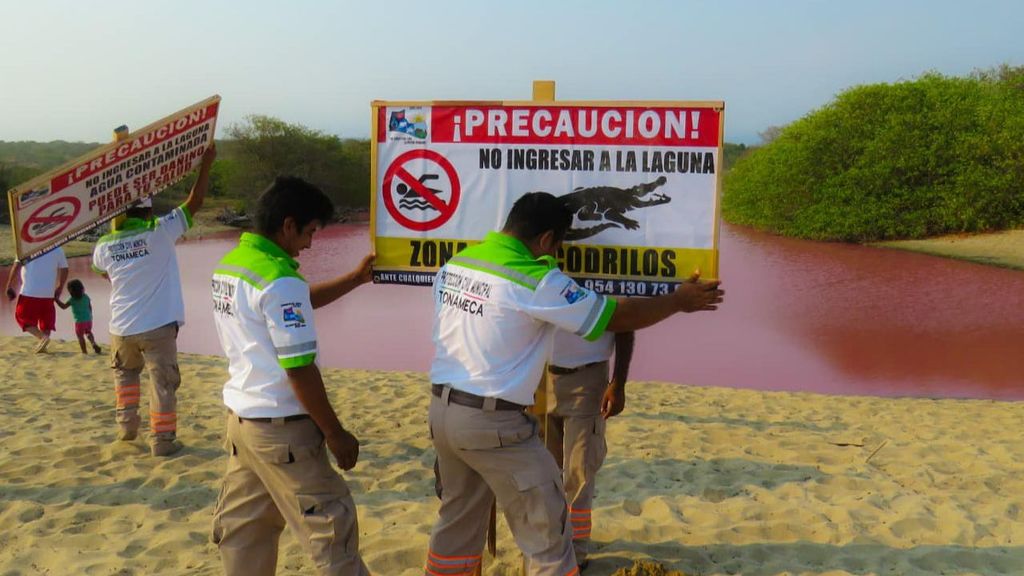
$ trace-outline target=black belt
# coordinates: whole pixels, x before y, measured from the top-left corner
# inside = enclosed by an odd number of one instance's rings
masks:
[[[473,408],[482,408],[490,399],[449,387],[448,401],[452,403]],[[503,400],[499,398],[494,398],[494,410],[509,410],[522,411],[527,407],[515,403]],[[433,395],[443,399],[443,393],[446,385],[442,384],[432,384],[431,390]]]
[[[604,361],[597,361],[573,368],[569,368],[552,365],[548,365],[547,369],[551,374],[558,375],[570,375],[585,369],[602,363]]]
[[[228,412],[242,421],[246,421],[262,423],[272,423],[277,422],[284,423],[309,419],[312,417],[308,414],[300,414],[281,417],[243,417],[236,414],[230,410]]]

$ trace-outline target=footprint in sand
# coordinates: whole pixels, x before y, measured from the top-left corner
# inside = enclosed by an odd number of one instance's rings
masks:
[[[71,459],[76,465],[83,466],[91,464],[94,469],[101,461],[101,455],[99,447],[95,445],[72,446],[63,450],[63,455],[67,458]]]
[[[0,472],[3,472],[5,477],[14,478],[16,477],[21,478],[32,478],[45,471],[44,468],[41,464],[32,464],[24,467],[13,466],[9,469],[13,472],[17,472],[18,476],[8,475],[6,469],[0,469]]]
[[[134,558],[146,550],[145,546],[138,543],[129,543],[122,551],[118,552],[118,556],[125,558]]]
[[[1010,519],[1016,521],[1021,519],[1021,507],[1016,503],[1012,503],[1007,506],[1006,512],[1006,516]]]
[[[104,446],[103,455],[105,460],[123,459],[132,456],[138,456],[149,453],[148,447],[139,442],[127,442],[115,440]]]
[[[19,513],[17,517],[20,522],[25,523],[34,521],[44,516],[45,512],[44,508],[42,506],[34,505],[32,507]]]

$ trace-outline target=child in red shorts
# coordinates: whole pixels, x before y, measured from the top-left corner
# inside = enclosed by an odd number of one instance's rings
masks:
[[[67,286],[70,296],[67,302],[58,299],[55,303],[63,309],[71,307],[75,324],[75,332],[83,354],[87,354],[86,337],[90,341],[96,354],[102,354],[101,349],[95,341],[92,331],[92,313],[91,300],[85,292],[83,283],[78,278],[68,282]]]

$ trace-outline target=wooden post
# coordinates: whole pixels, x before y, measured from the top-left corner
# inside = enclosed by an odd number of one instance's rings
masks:
[[[126,125],[122,125],[114,129],[113,134],[113,142],[119,142],[125,140],[129,134],[129,130]],[[117,231],[126,218],[124,214],[120,214],[112,219],[110,222],[111,231]]]
[[[534,404],[528,411],[537,416],[540,422],[540,434],[542,441],[545,437],[547,429],[547,410],[546,377],[542,376],[535,392]],[[533,102],[552,102],[555,98],[555,81],[545,80],[534,80],[533,85]],[[496,504],[492,504],[487,537],[487,547],[492,556],[496,556]],[[474,572],[474,576],[482,576],[482,562]],[[522,575],[526,575],[526,562],[524,557],[522,567]]]
[[[546,443],[546,438],[548,426],[548,404],[546,387],[547,383],[547,372],[546,367],[535,392],[534,405],[528,410],[538,418],[540,425],[539,435],[542,441]],[[534,80],[533,85],[533,102],[552,102],[555,100],[556,82],[551,80]],[[522,575],[526,576],[527,572],[526,561],[523,557],[522,568]]]
[[[535,393],[534,404],[529,411],[537,416],[541,424],[540,433],[542,440],[546,437],[547,425],[547,408],[546,379],[543,375]],[[538,102],[551,101],[555,101],[555,82],[550,80],[535,80],[533,83],[533,101]]]

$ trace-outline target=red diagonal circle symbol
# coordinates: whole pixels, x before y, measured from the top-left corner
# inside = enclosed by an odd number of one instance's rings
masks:
[[[81,204],[77,198],[71,196],[58,198],[38,208],[23,224],[21,230],[21,239],[27,242],[42,242],[58,235],[66,230],[72,223],[80,210]],[[44,232],[37,236],[32,232],[32,228],[37,228],[42,224]],[[70,204],[70,213],[62,213],[65,208],[63,204]],[[56,224],[51,230],[47,225]],[[58,205],[62,205],[52,210],[48,210]]]
[[[458,175],[450,161],[436,151],[425,149],[415,149],[399,155],[389,166],[384,176],[381,189],[382,198],[387,211],[394,220],[405,228],[416,231],[428,231],[440,227],[453,216],[458,206],[461,190]],[[437,217],[424,221],[415,220],[403,214],[396,204],[394,197],[396,180],[405,184],[439,213]],[[446,175],[451,188],[449,202],[444,202],[405,166],[414,161],[421,171],[424,165],[433,165]]]

